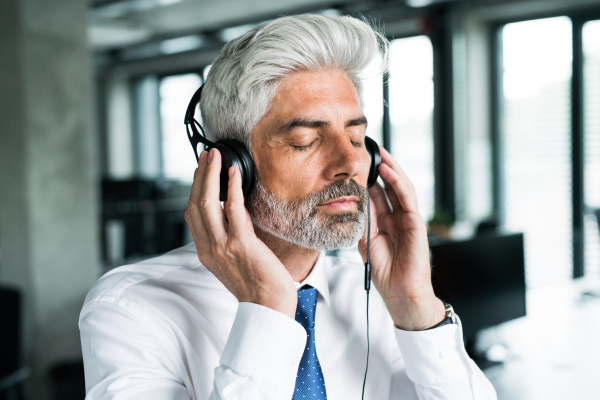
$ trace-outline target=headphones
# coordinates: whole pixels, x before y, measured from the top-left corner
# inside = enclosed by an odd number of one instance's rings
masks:
[[[208,150],[215,148],[220,151],[222,162],[220,176],[220,201],[225,201],[227,198],[228,180],[228,171],[231,166],[235,166],[239,169],[242,179],[242,190],[245,197],[249,196],[253,189],[255,182],[255,166],[250,153],[243,143],[234,139],[223,139],[215,143],[207,139],[202,127],[194,117],[196,107],[200,100],[202,90],[204,85],[202,85],[194,94],[186,110],[184,122],[186,126],[186,130],[197,161],[200,153],[199,143],[206,145]],[[378,177],[378,168],[381,162],[381,158],[379,148],[376,142],[365,135],[365,146],[370,156],[370,168],[366,187],[370,188],[374,185]],[[198,131],[197,127],[199,127],[202,134]]]

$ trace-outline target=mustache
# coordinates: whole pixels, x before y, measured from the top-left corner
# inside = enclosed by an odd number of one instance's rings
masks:
[[[279,207],[283,207],[290,212],[298,212],[304,216],[314,216],[318,211],[317,206],[325,202],[344,196],[356,196],[358,200],[357,203],[357,208],[359,212],[364,211],[368,197],[368,192],[366,188],[357,183],[354,179],[350,178],[349,180],[339,180],[332,183],[320,190],[309,194],[304,197],[292,200],[285,200],[275,197],[272,192],[267,189],[263,186],[261,181],[257,178],[257,187],[246,200],[246,205],[252,216],[253,210],[257,203],[263,203],[266,199],[270,200],[267,203],[269,208]]]
[[[302,202],[308,205],[311,209],[311,214],[314,215],[317,211],[316,207],[324,202],[344,196],[355,196],[358,198],[357,205],[358,210],[363,211],[366,204],[368,193],[366,188],[357,183],[354,179],[350,178],[348,181],[342,180],[336,181],[319,191],[310,194],[303,198],[294,202]]]

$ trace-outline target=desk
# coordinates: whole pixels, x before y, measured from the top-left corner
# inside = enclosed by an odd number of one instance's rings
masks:
[[[484,348],[495,343],[504,344],[509,350],[509,356],[505,364],[486,369],[484,372],[497,390],[499,400],[577,400],[600,399],[600,389],[598,385],[600,378],[600,297],[582,296],[582,292],[590,290],[600,294],[600,281],[580,280],[565,285],[539,288],[529,288],[527,295],[527,316],[484,331],[480,335],[478,347]]]

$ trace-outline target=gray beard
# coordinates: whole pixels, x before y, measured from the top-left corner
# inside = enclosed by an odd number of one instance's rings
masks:
[[[247,208],[254,224],[258,228],[279,238],[305,248],[317,250],[332,250],[354,245],[363,236],[365,229],[367,190],[352,179],[348,181],[339,180],[318,192],[312,193],[298,200],[289,201],[278,198],[257,179],[257,184],[247,202]],[[357,211],[330,213],[318,209],[317,206],[328,200],[332,200],[341,196],[358,196]]]

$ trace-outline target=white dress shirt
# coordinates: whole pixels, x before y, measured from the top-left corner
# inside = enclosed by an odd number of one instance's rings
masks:
[[[80,326],[85,372],[87,399],[121,399],[142,400],[199,399],[226,400],[237,399],[290,400],[294,390],[296,375],[308,335],[301,325],[286,315],[254,303],[241,303],[199,262],[194,243],[158,257],[136,264],[117,268],[104,275],[89,292],[80,315]],[[465,352],[460,323],[418,332],[401,331],[395,327],[380,295],[373,288],[370,295],[370,356],[365,398],[371,400],[400,399],[418,399],[489,400],[496,399],[495,391],[488,380]],[[360,399],[366,360],[366,296],[363,287],[364,265],[328,256],[323,252],[303,284],[310,285],[318,290],[315,327],[317,355],[322,368],[329,400]]]

